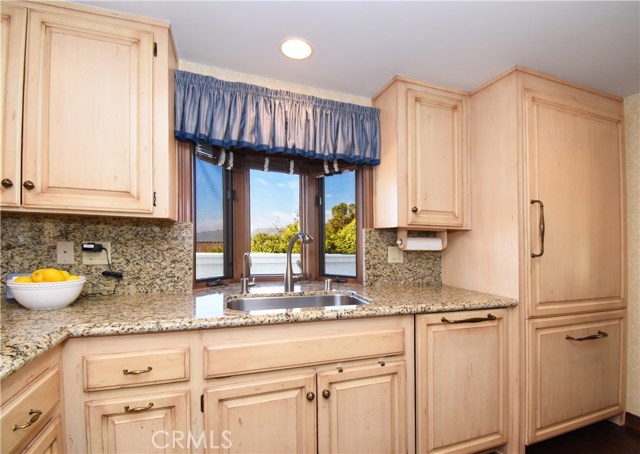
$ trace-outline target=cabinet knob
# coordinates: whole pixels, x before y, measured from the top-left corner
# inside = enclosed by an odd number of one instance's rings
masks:
[[[4,188],[9,188],[13,186],[13,183],[11,179],[5,178],[6,179],[2,179],[2,180],[0,183]]]
[[[315,394],[312,392],[307,392],[306,397],[308,401],[313,401],[315,398]]]
[[[28,180],[23,183],[23,187],[28,190],[31,190],[35,188],[35,184],[32,181]]]
[[[325,398],[329,398],[331,396],[331,392],[327,389],[324,389],[322,392],[322,396]]]
[[[411,211],[414,213],[417,213],[418,211],[418,207],[414,207],[416,206],[412,207]]]

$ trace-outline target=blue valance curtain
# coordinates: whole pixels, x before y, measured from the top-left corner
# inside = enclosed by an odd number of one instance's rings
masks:
[[[349,163],[375,165],[380,163],[379,109],[323,99],[316,97],[242,83],[224,81],[208,76],[181,71],[175,71],[175,137],[179,140],[212,145],[224,148],[242,148],[269,153],[281,153],[326,161],[340,159]]]

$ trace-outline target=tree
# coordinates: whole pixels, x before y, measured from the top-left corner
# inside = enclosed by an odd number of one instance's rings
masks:
[[[294,221],[286,226],[282,227],[276,225],[277,233],[272,234],[264,233],[258,233],[251,238],[251,251],[254,252],[279,253],[286,253],[289,241],[291,237],[299,232],[299,222],[297,218]],[[299,242],[297,242],[293,249],[293,253],[299,253],[300,249]]]

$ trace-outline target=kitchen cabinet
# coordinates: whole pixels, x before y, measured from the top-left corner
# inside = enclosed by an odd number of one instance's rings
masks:
[[[205,432],[214,434],[213,452],[225,451],[225,434],[236,452],[413,452],[413,381],[410,373],[413,368],[413,317],[389,317],[382,319],[350,320],[281,326],[277,331],[270,327],[256,327],[210,331],[204,336],[206,385],[204,394]]]
[[[177,63],[168,24],[157,21],[142,21],[74,6],[29,2],[25,3],[28,13],[24,67],[24,86],[22,146],[3,146],[3,162],[22,162],[19,179],[15,171],[1,177],[12,180],[12,186],[3,188],[8,200],[2,200],[4,210],[175,218],[175,142],[173,138],[173,70]],[[19,113],[19,108],[9,106],[7,99],[2,122],[9,122],[8,114]],[[20,61],[14,57],[8,71],[18,73]]]
[[[0,44],[2,76],[0,91],[0,107],[2,114],[2,119],[0,123],[0,148],[0,206],[20,206],[20,193],[19,186],[21,179],[20,170],[21,166],[20,157],[22,130],[22,100],[24,73],[24,61],[26,37],[27,9],[21,6],[9,5],[4,2],[0,6],[1,19],[0,26],[1,40]]]
[[[513,379],[521,378],[520,401],[526,414],[518,426],[524,443],[529,444],[606,417],[614,407],[620,412],[624,409],[603,402],[602,409],[588,408],[589,417],[570,417],[571,410],[565,415],[572,423],[533,422],[539,416],[537,408],[551,409],[556,404],[554,394],[536,391],[536,368],[558,362],[561,349],[535,349],[537,331],[527,324],[536,319],[553,324],[557,316],[564,323],[573,318],[577,324],[582,314],[624,309],[626,305],[626,266],[623,125],[622,99],[524,68],[515,67],[472,93],[470,99],[470,141],[473,151],[470,162],[474,188],[471,194],[471,205],[474,215],[473,230],[449,236],[447,250],[442,256],[442,276],[444,284],[512,297],[519,300],[517,326],[524,334],[513,360],[520,362]],[[615,366],[606,374],[620,374],[621,367]],[[593,360],[605,351],[594,350]],[[612,387],[616,380],[609,376],[608,382]],[[541,430],[549,424],[555,428]],[[597,363],[607,362],[603,357]]]
[[[624,410],[624,389],[623,382],[625,313],[619,310],[572,316],[564,316],[535,319],[528,322],[529,363],[527,379],[530,384],[528,397],[529,403],[528,428],[532,443],[619,414]]]
[[[68,437],[66,452],[74,453],[184,452],[186,443],[175,443],[174,432],[187,438],[191,425],[191,415],[197,408],[191,398],[192,393],[190,385],[191,369],[190,356],[192,335],[180,333],[167,333],[126,336],[70,339],[64,346],[65,375],[64,379],[66,415],[70,415],[66,422]]]
[[[462,453],[477,452],[506,444],[508,436],[509,399],[508,372],[508,329],[507,310],[503,309],[420,315],[416,316],[417,453]]]
[[[439,87],[397,76],[373,97],[373,106],[380,108],[381,142],[381,165],[374,167],[374,228],[402,227],[411,230],[469,229],[469,217],[468,202],[469,198],[468,139],[468,94]]]
[[[2,432],[1,445],[1,452],[5,453],[22,452],[46,452],[47,447],[62,453],[62,441],[60,421],[62,406],[61,402],[62,396],[60,358],[60,348],[55,348],[35,360],[3,381],[1,387],[2,401],[0,409],[0,424]]]

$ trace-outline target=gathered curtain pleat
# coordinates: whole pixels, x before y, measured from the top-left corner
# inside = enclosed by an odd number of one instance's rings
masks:
[[[175,71],[175,136],[177,140],[212,145],[224,148],[242,148],[265,153],[281,153],[326,161],[339,159],[354,164],[377,165],[380,161],[380,145],[379,112],[377,108],[361,106],[280,90],[276,90],[244,83],[223,81],[213,77],[182,71]]]

